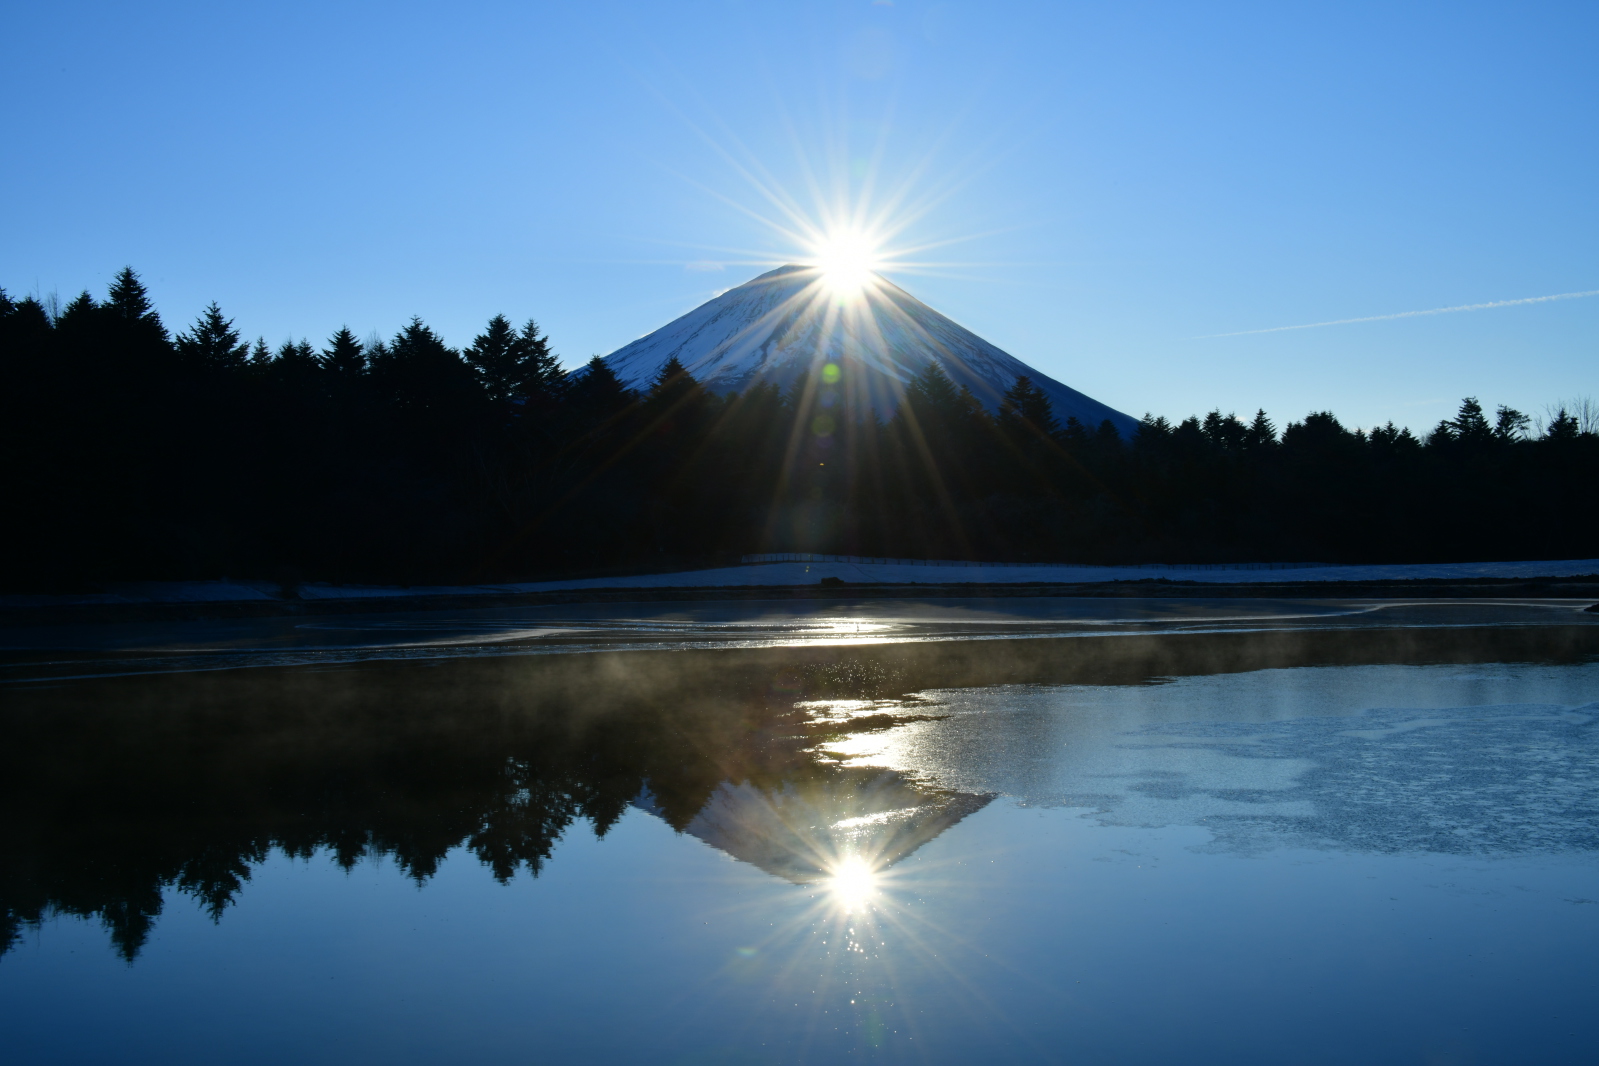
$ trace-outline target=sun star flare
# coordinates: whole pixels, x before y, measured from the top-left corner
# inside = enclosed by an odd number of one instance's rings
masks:
[[[882,263],[882,256],[879,243],[866,233],[856,229],[843,229],[830,232],[817,242],[810,262],[820,270],[823,283],[836,295],[847,298],[860,294],[871,282]]]

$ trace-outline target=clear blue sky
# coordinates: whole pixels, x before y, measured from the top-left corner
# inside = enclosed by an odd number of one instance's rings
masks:
[[[751,174],[807,203],[806,168],[826,183],[903,194],[901,246],[957,241],[906,259],[939,265],[888,272],[915,295],[1043,371],[1132,414],[1266,409],[1280,422],[1328,407],[1352,424],[1432,425],[1467,394],[1533,411],[1556,398],[1599,393],[1599,297],[1237,337],[1208,335],[1599,289],[1599,4],[1248,4],[678,1],[646,4],[8,4],[0,57],[8,118],[0,177],[0,283],[12,294],[98,292],[124,263],[142,271],[170,325],[184,325],[214,298],[248,336],[324,338],[341,324],[388,335],[416,313],[460,345],[494,312],[539,319],[569,364],[615,348],[799,250],[760,217],[777,218]]]

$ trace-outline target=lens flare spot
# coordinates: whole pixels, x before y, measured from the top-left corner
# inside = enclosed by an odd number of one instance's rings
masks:
[[[825,384],[835,384],[841,379],[841,369],[837,364],[829,363],[822,368],[822,379]]]
[[[835,419],[825,414],[815,418],[812,423],[812,433],[819,437],[827,437],[832,435],[836,426]]]

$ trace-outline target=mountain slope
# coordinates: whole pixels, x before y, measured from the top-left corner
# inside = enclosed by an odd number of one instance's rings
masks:
[[[838,364],[850,403],[868,405],[886,419],[896,410],[906,383],[936,359],[957,385],[965,385],[992,410],[1019,375],[1026,375],[1047,394],[1060,421],[1072,415],[1091,428],[1108,418],[1125,437],[1131,433],[1137,421],[1041,373],[945,317],[877,274],[860,292],[841,295],[830,288],[816,268],[790,265],[775,269],[727,291],[676,320],[608,355],[605,361],[632,388],[646,388],[674,355],[699,382],[717,392],[741,391],[758,382],[787,386],[809,369]]]

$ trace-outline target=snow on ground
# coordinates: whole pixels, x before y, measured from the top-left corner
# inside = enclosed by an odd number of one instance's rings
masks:
[[[1159,580],[1216,584],[1265,583],[1380,582],[1427,579],[1438,580],[1562,578],[1599,575],[1599,559],[1578,560],[1294,567],[1288,570],[1244,567],[1205,569],[1177,566],[1104,567],[1071,565],[1003,566],[981,564],[928,566],[905,563],[784,562],[667,573],[524,583],[415,587],[308,584],[299,588],[301,599],[308,601],[512,594],[593,589],[780,587],[815,585],[824,578],[835,578],[850,584],[900,585],[1090,583]],[[141,583],[114,586],[101,593],[61,595],[0,595],[0,607],[177,603],[264,602],[280,600],[278,587],[270,582],[225,581]]]

